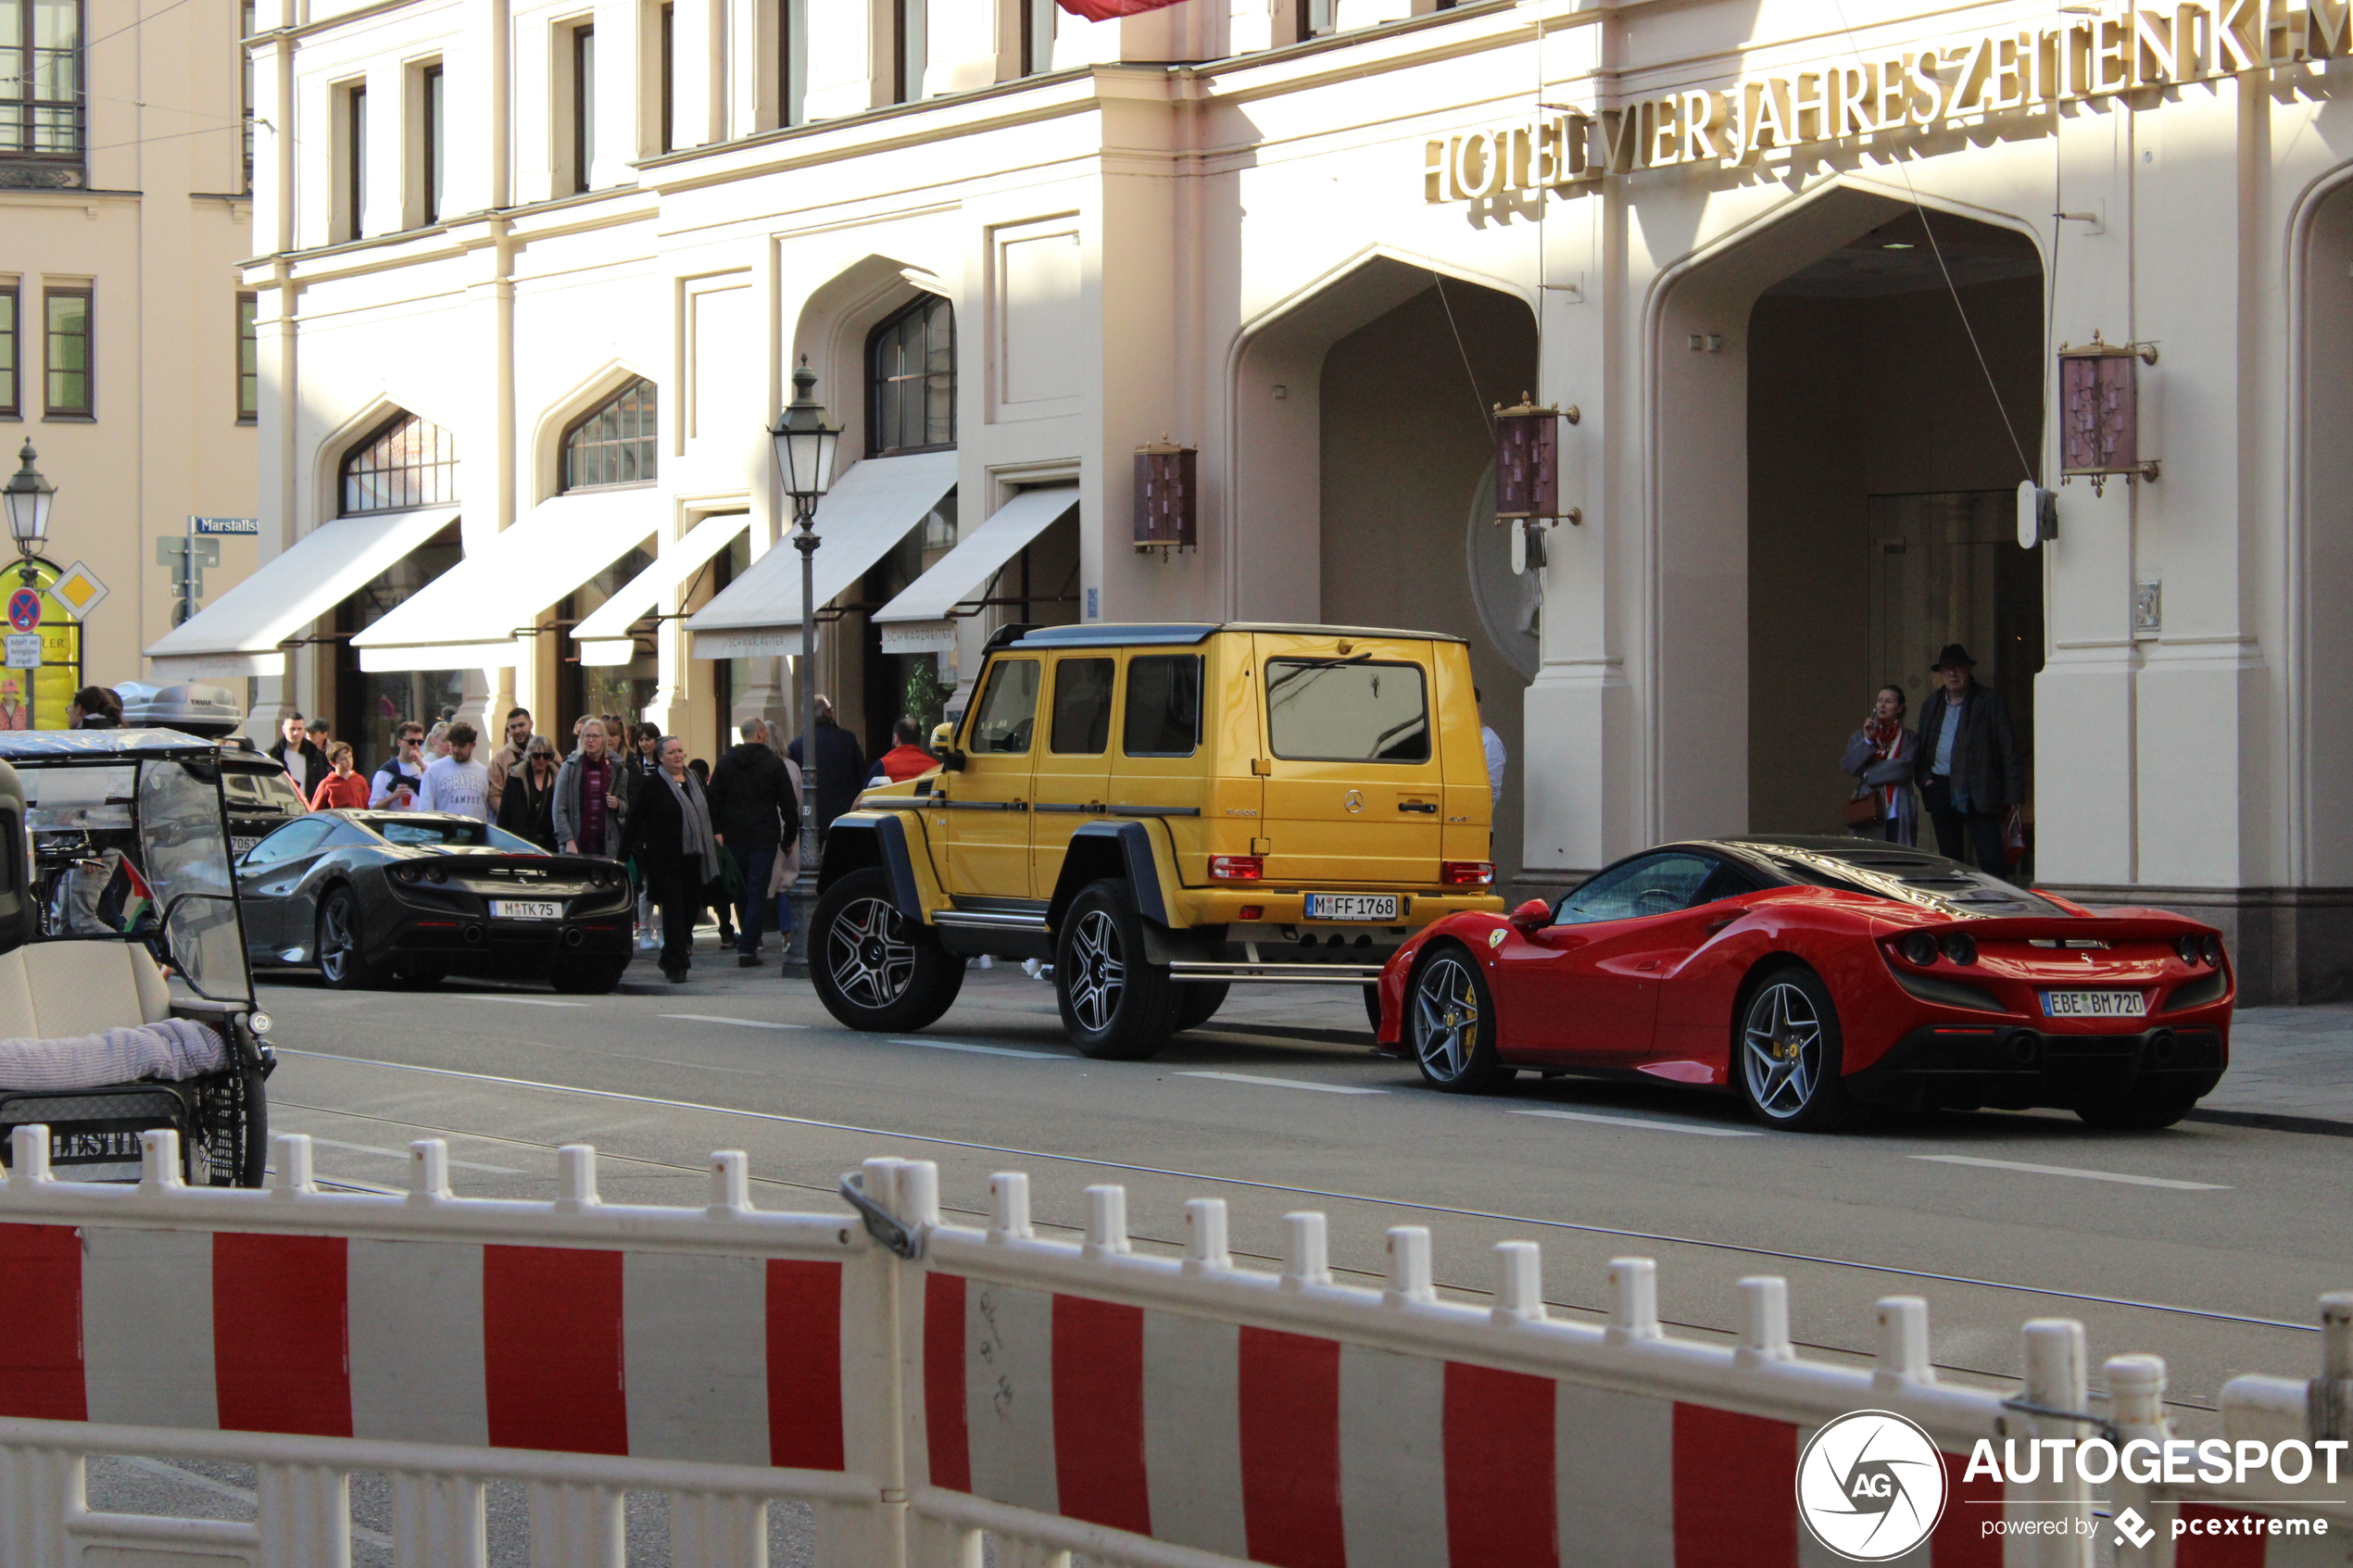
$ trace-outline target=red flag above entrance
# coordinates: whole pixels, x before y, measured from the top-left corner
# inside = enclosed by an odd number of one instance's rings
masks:
[[[1079,18],[1092,21],[1101,21],[1154,11],[1177,4],[1181,0],[1056,0],[1061,9]]]

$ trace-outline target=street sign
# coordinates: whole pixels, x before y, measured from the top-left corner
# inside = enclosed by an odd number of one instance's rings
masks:
[[[43,661],[43,637],[37,633],[6,634],[5,638],[6,668],[13,670],[30,670],[41,668]]]
[[[110,590],[78,559],[52,583],[50,593],[76,621],[85,620],[92,609],[107,596]]]
[[[229,536],[237,535],[258,536],[258,518],[207,517],[191,515],[190,520],[192,533],[201,536]]]
[[[32,633],[38,630],[41,620],[40,595],[30,587],[20,587],[10,595],[7,606],[7,615],[10,625],[18,633]]]

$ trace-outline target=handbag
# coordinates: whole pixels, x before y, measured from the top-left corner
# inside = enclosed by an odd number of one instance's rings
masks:
[[[2026,855],[2026,841],[2021,807],[2013,804],[2008,809],[2004,827],[2004,858],[2006,868],[2016,869],[2023,862]]]
[[[1844,804],[1842,813],[1843,824],[1849,828],[1868,827],[1882,822],[1881,795],[1876,787],[1866,784],[1858,788]]]

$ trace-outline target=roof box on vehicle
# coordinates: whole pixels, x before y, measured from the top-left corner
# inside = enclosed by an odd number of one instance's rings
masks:
[[[113,687],[123,705],[122,725],[126,728],[166,728],[209,738],[224,737],[238,729],[245,720],[245,709],[227,687],[192,683],[163,684],[127,681]]]

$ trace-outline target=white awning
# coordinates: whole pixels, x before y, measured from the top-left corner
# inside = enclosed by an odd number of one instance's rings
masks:
[[[281,674],[285,667],[282,645],[456,521],[459,512],[444,507],[342,518],[318,526],[190,619],[145,649],[147,657],[157,661],[158,673],[188,680]]]
[[[957,453],[950,451],[863,459],[841,474],[819,504],[814,524],[820,541],[812,560],[815,602],[821,608],[852,586],[926,517],[956,484]],[[694,657],[700,659],[759,657],[799,653],[802,616],[799,553],[787,541],[766,552],[739,578],[686,622],[694,638]]]
[[[659,509],[667,504],[655,490],[635,488],[571,494],[550,498],[353,639],[365,672],[499,667],[529,659],[528,630],[540,613],[659,530]]]
[[[947,555],[875,615],[886,653],[928,652],[954,646],[953,609],[959,603],[983,594],[990,579],[1051,524],[1070,513],[1078,504],[1077,487],[1072,483],[1023,489],[962,539]]]
[[[685,583],[747,529],[750,519],[748,511],[710,516],[662,552],[653,566],[639,574],[573,628],[571,634],[578,645],[581,663],[592,666],[626,664],[635,657],[635,644],[627,633],[640,617],[654,611],[668,594]]]

